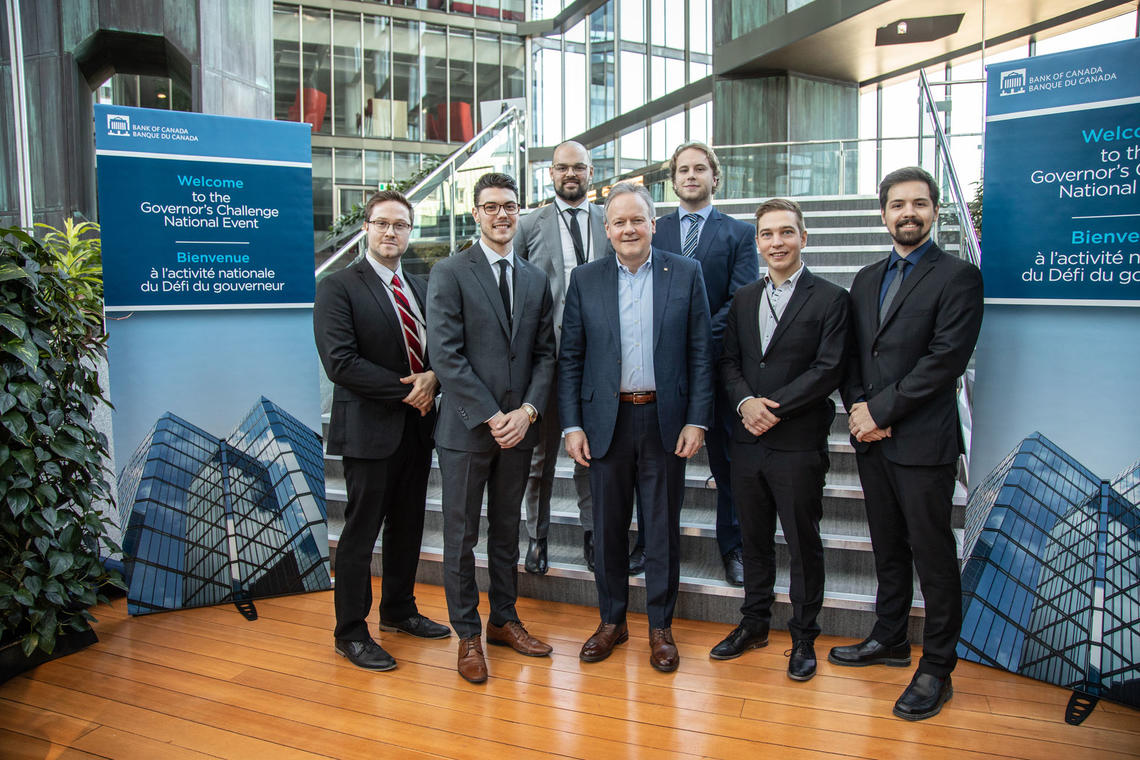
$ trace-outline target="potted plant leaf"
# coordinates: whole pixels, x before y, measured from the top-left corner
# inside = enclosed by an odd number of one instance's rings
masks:
[[[0,683],[43,661],[67,654],[96,641],[88,607],[107,599],[106,589],[123,584],[117,574],[106,571],[100,555],[119,551],[107,532],[111,523],[98,506],[111,501],[106,436],[95,428],[91,416],[104,402],[96,364],[105,352],[100,251],[96,225],[67,221],[64,231],[48,228],[43,243],[18,228],[0,229]]]

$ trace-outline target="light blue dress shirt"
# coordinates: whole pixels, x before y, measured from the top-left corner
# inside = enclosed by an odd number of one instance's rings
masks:
[[[651,252],[649,258],[634,274],[618,260],[618,301],[622,360],[620,382],[620,392],[656,391],[653,360],[653,273]]]

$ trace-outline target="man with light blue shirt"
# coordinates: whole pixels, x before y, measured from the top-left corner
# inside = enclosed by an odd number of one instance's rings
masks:
[[[713,356],[720,354],[730,306],[736,291],[759,279],[759,262],[752,226],[716,210],[711,204],[721,176],[720,164],[713,149],[701,142],[689,142],[676,147],[669,163],[671,180],[680,204],[676,212],[667,214],[658,220],[653,242],[655,248],[677,253],[700,262],[710,312]],[[727,583],[738,586],[743,584],[742,545],[741,532],[730,483],[729,441],[736,414],[722,393],[722,384],[718,382],[714,419],[706,440],[710,471],[717,485],[716,534]]]
[[[711,338],[708,307],[699,263],[652,247],[653,201],[643,186],[623,182],[612,187],[605,206],[607,235],[616,254],[575,268],[566,297],[559,362],[558,400],[568,455],[589,470],[594,509],[595,573],[602,622],[579,654],[588,663],[605,659],[616,645],[628,640],[628,535],[635,487],[642,502],[646,540],[646,597],[652,666],[665,673],[676,669],[679,661],[670,627],[679,584],[680,521],[685,461],[699,450],[712,419],[713,393]]]

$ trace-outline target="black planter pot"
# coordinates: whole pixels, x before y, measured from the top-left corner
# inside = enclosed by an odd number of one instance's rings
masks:
[[[25,657],[19,641],[9,643],[0,647],[0,685],[14,677],[43,663],[75,653],[97,642],[98,638],[94,630],[90,628],[84,631],[72,631],[58,637],[51,655],[44,653],[41,649],[37,649],[29,656]]]

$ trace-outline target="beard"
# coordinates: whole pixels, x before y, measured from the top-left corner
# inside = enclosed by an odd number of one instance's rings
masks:
[[[901,220],[890,233],[893,240],[900,245],[909,246],[915,245],[924,239],[930,233],[930,227],[924,227],[921,221],[915,220],[918,221],[918,227],[901,228],[901,221],[912,221],[910,220]]]
[[[572,203],[584,198],[587,194],[586,185],[578,180],[575,188],[567,189],[565,181],[561,184],[555,186],[555,192],[557,196],[565,201]]]

